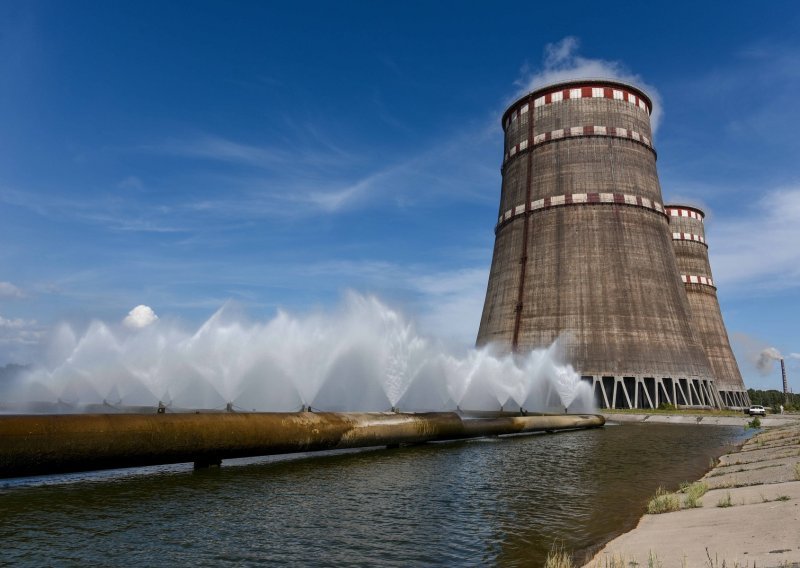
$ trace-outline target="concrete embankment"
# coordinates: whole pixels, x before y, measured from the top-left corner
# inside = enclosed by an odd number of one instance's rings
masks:
[[[665,568],[720,567],[800,567],[800,420],[781,417],[782,425],[766,429],[750,439],[737,451],[721,457],[717,465],[699,481],[708,487],[694,508],[687,508],[687,495],[683,491],[667,497],[682,508],[671,512],[645,515],[636,528],[610,542],[585,565],[600,568],[629,566],[633,562]]]
[[[682,424],[696,424],[726,426],[746,426],[753,418],[744,414],[740,416],[723,416],[703,414],[669,414],[625,413],[607,412],[603,414],[607,422],[626,423],[659,423]],[[760,419],[763,428],[784,426],[797,423],[800,416],[788,415],[769,415]]]

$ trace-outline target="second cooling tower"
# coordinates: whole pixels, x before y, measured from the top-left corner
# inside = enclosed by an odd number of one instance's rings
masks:
[[[672,234],[662,201],[650,126],[651,101],[645,93],[632,85],[616,82],[587,80],[550,85],[522,97],[511,105],[502,118],[505,137],[501,198],[492,264],[477,344],[493,343],[507,351],[523,351],[548,345],[561,336],[568,360],[585,379],[592,381],[599,404],[609,407],[656,407],[661,403],[720,406],[709,362],[691,324],[689,306],[672,247]]]
[[[724,405],[730,408],[742,408],[750,405],[750,400],[732,350],[722,316],[717,296],[717,289],[713,280],[708,254],[708,245],[706,240],[704,222],[705,215],[699,208],[683,205],[671,205],[665,207],[669,217],[675,254],[690,306],[693,324],[711,365],[715,378],[715,384]]]

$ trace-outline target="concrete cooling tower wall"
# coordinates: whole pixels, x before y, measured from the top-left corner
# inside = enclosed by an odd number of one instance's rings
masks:
[[[717,297],[717,289],[712,277],[704,228],[704,213],[700,209],[682,205],[670,205],[665,208],[669,216],[675,254],[690,306],[692,321],[712,368],[716,386],[724,405],[733,408],[742,408],[750,405],[750,401],[731,347]]]
[[[599,406],[623,408],[653,408],[662,403],[715,407],[720,405],[710,364],[691,321],[690,308],[673,250],[672,233],[662,201],[650,124],[651,101],[644,92],[632,85],[618,82],[587,80],[550,85],[522,97],[511,105],[501,120],[505,135],[501,193],[493,258],[477,345],[494,344],[501,350],[521,352],[550,344],[560,337],[567,359],[594,388]]]

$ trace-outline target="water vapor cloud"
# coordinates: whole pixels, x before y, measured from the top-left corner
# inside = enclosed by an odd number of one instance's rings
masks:
[[[38,350],[41,342],[46,335],[46,331],[37,321],[15,317],[5,317],[0,314],[0,353],[4,354],[7,362],[26,362]]]
[[[660,94],[655,87],[645,82],[640,75],[632,72],[620,61],[590,58],[579,55],[580,40],[574,36],[567,36],[559,41],[545,45],[541,66],[536,70],[523,69],[522,77],[515,82],[519,88],[518,96],[548,84],[576,79],[588,78],[618,80],[631,83],[644,89],[653,101],[653,110],[651,120],[653,132],[657,130],[663,114]]]
[[[144,305],[138,305],[130,311],[123,321],[123,324],[130,329],[142,329],[154,323],[159,318],[151,307]]]
[[[65,324],[52,333],[48,360],[36,365],[4,392],[0,388],[0,399],[20,404],[36,401],[67,404],[77,409],[86,404],[155,405],[159,400],[183,408],[224,408],[227,402],[246,410],[294,411],[309,405],[316,409],[349,411],[384,410],[394,407],[423,410],[524,408],[535,411],[592,410],[592,390],[570,366],[559,363],[556,345],[518,357],[489,346],[464,352],[450,351],[436,339],[420,335],[402,313],[392,309],[374,297],[348,293],[339,309],[296,316],[282,311],[270,320],[252,323],[225,305],[196,330],[186,330],[168,320],[133,333],[120,333],[114,327],[96,320],[82,333]],[[148,306],[137,306],[128,317],[139,325],[157,318]]]
[[[0,298],[23,298],[25,295],[22,290],[13,284],[9,282],[4,281],[0,283]]]
[[[708,227],[709,241],[713,241],[713,246],[709,251],[716,281],[723,284],[726,289],[736,288],[740,292],[749,296],[756,290],[773,290],[797,287],[800,280],[800,247],[789,244],[800,242],[800,225],[796,221],[800,216],[800,185],[769,190],[740,216],[714,220]]]
[[[796,361],[800,359],[800,353],[793,352],[789,354],[782,353],[777,347],[771,346],[762,339],[742,332],[734,332],[731,336],[736,352],[738,360],[743,372],[747,369],[753,370],[763,377],[770,376],[775,370],[775,362],[784,359],[789,367],[796,365]]]
[[[762,350],[759,355],[756,365],[759,371],[763,374],[768,374],[772,369],[774,362],[783,359],[780,351],[773,347],[769,347]]]

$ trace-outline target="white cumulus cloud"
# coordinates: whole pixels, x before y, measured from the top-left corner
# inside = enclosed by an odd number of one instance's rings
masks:
[[[4,282],[0,282],[0,298],[20,298],[24,297],[23,291],[16,286],[9,282],[2,281]]]
[[[559,41],[545,46],[542,67],[532,72],[525,70],[522,77],[517,82],[520,95],[549,84],[571,80],[588,78],[617,80],[633,84],[642,88],[651,99],[653,104],[651,120],[653,132],[657,130],[663,113],[660,95],[654,86],[647,84],[639,75],[632,72],[620,61],[587,58],[578,54],[580,40],[573,36],[567,36]]]
[[[794,244],[800,242],[800,186],[770,190],[739,217],[715,218],[707,227],[712,269],[716,281],[725,286],[736,287],[749,294],[754,288],[776,290],[796,287],[800,284],[800,248]]]
[[[19,318],[13,319],[4,318],[3,316],[0,316],[0,328],[5,329],[20,329],[25,327],[36,323],[34,320],[28,321]]]
[[[41,343],[46,334],[46,329],[39,325],[36,320],[28,320],[20,318],[7,318],[0,315],[0,365],[10,362],[28,363],[38,351]]]
[[[138,305],[130,311],[123,321],[124,325],[132,329],[142,329],[154,323],[159,318],[151,307],[144,305]]]

